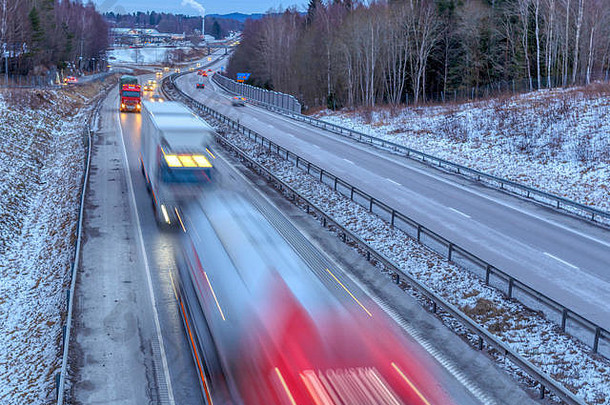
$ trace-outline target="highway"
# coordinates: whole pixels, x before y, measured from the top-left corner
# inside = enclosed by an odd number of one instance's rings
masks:
[[[203,319],[189,292],[181,290],[183,272],[176,262],[182,258],[185,244],[179,233],[159,231],[139,164],[139,146],[142,135],[140,114],[118,113],[118,92],[114,88],[102,106],[99,129],[95,132],[90,189],[87,196],[82,268],[76,294],[73,384],[70,393],[71,403],[129,404],[133,403],[206,404],[202,374],[209,376],[215,403],[241,403],[234,399],[229,401],[220,381],[209,372],[215,363],[208,327],[219,320]],[[283,202],[282,196],[271,197],[263,182],[240,174],[220,150],[216,150],[218,176],[209,194],[221,196],[239,192],[247,206],[256,206],[256,220],[231,234],[218,233],[217,240],[235,238],[236,242],[225,245],[235,264],[241,249],[256,234],[283,252],[281,260],[256,249],[241,258],[245,263],[258,256],[277,264],[275,271],[296,293],[297,301],[304,306],[323,335],[332,335],[333,322],[325,321],[322,314],[345,313],[343,330],[354,330],[343,341],[348,342],[360,333],[369,337],[367,348],[379,343],[377,350],[396,359],[394,380],[414,396],[413,403],[427,403],[422,398],[448,398],[455,404],[505,403],[509,404],[534,402],[483,354],[472,349],[385,278],[376,276],[376,271],[363,259],[329,235],[320,232],[317,224],[293,206],[283,206],[282,213],[275,207]],[[237,288],[235,274],[226,276],[206,258],[206,267],[211,266],[209,283],[215,287],[218,299],[230,312],[256,303],[243,301],[247,291],[253,291],[251,282]],[[201,350],[205,350],[206,370],[199,370],[193,357],[190,335],[183,325],[181,304],[176,297],[189,295],[191,304],[187,309]],[[194,223],[199,232],[210,226],[221,229],[212,214],[206,225],[203,215],[188,213],[186,222]],[[417,328],[426,339],[426,348],[395,321]],[[368,359],[361,348],[351,352],[349,365]],[[243,332],[256,341],[261,327],[254,323]],[[345,351],[336,341],[322,339],[323,346],[336,347],[330,353]],[[338,367],[327,354],[326,367]],[[296,228],[289,218],[299,218],[303,222]],[[270,331],[268,321],[262,322],[264,334]],[[202,202],[204,214],[214,209]],[[285,296],[275,308],[291,300]],[[376,331],[378,340],[369,338]],[[390,338],[382,345],[386,332]],[[415,390],[408,381],[416,381]]]
[[[610,261],[610,239],[608,231],[587,222],[523,200],[458,177],[433,170],[420,163],[369,147],[305,124],[297,122],[251,105],[242,108],[232,106],[227,95],[211,82],[204,90],[195,88],[196,75],[190,74],[178,78],[177,85],[186,93],[291,151],[345,180],[504,271],[528,285],[604,327],[610,330],[610,273],[607,268]]]

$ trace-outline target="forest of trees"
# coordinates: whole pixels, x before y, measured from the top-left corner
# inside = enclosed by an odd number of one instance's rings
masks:
[[[78,0],[0,0],[0,43],[5,52],[1,61],[0,71],[4,74],[6,64],[10,74],[28,74],[43,75],[50,69],[72,67],[82,70],[91,70],[105,66],[105,52],[108,46],[108,24],[91,3],[85,4]]]
[[[128,28],[153,28],[164,33],[184,33],[188,36],[194,34],[196,29],[199,34],[202,24],[201,16],[190,16],[178,14],[164,13],[152,12],[137,12],[126,14],[117,14],[113,12],[104,13],[105,18],[117,27]],[[205,25],[206,34],[212,35],[217,39],[227,36],[230,31],[240,31],[243,27],[243,23],[237,20],[225,18],[219,18],[206,16]]]
[[[394,0],[362,2],[355,0],[310,0],[306,15],[291,8],[280,14],[270,14],[261,19],[246,21],[241,43],[232,57],[227,72],[232,78],[238,72],[251,72],[250,83],[259,86],[295,95],[308,106],[372,106],[380,103],[395,104],[427,101],[432,94],[445,94],[488,86],[519,82],[529,89],[587,83],[597,78],[607,78],[610,67],[610,8],[607,0]]]

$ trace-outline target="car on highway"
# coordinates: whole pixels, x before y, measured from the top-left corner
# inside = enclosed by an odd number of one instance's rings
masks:
[[[180,69],[179,68],[175,68],[174,71],[176,73],[180,73]]]
[[[199,83],[196,83],[196,88],[199,89],[203,89],[205,88],[205,84],[201,82],[197,82]]]
[[[166,66],[166,67],[163,68],[164,73],[165,72],[169,72],[170,70],[170,68]]]
[[[155,94],[151,96],[151,102],[164,102],[164,100],[162,96],[158,94]]]
[[[234,96],[231,102],[233,106],[245,106],[246,98],[242,96]]]
[[[67,84],[74,84],[78,82],[77,78],[74,76],[68,76],[64,78],[64,83]]]

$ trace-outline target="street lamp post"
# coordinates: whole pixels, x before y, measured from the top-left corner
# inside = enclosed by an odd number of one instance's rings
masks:
[[[6,43],[3,43],[2,47],[3,55],[3,56],[5,60],[5,84],[8,84],[8,58],[9,54]]]

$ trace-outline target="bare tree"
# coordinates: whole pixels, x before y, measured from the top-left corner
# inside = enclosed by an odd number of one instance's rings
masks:
[[[579,53],[580,43],[580,38],[583,16],[583,10],[584,6],[583,1],[585,0],[579,0],[578,15],[576,25],[576,32],[574,46],[573,68],[572,71],[572,83],[575,84],[578,68]]]
[[[442,34],[441,20],[436,12],[434,2],[427,0],[412,0],[409,6],[406,22],[409,31],[407,47],[410,63],[411,77],[415,104],[419,101],[421,95],[425,95],[425,77],[428,60],[430,54],[440,39]]]

